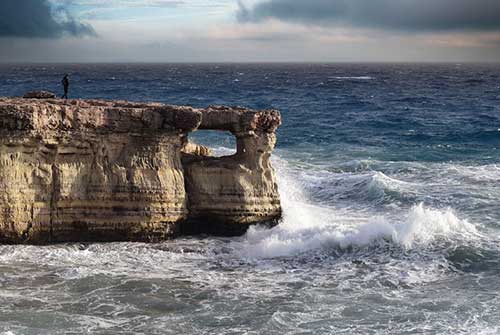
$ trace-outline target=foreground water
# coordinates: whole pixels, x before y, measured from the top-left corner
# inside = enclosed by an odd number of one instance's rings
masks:
[[[239,238],[185,238],[159,244],[72,244],[42,247],[26,246],[0,246],[0,334],[209,334],[500,334],[500,65],[200,65],[0,65],[0,95],[19,95],[30,89],[45,88],[56,90],[63,73],[70,72],[73,96],[163,102],[204,106],[211,104],[245,105],[256,108],[276,107],[282,111],[284,121],[274,159],[285,215],[281,225],[270,230],[256,227]],[[205,131],[196,135],[197,140],[214,147],[219,154],[230,153],[234,145],[232,138]]]

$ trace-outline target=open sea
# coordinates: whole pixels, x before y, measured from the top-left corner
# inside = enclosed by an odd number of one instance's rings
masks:
[[[69,244],[50,246],[0,246],[0,335],[82,334],[468,334],[500,334],[500,65],[442,64],[278,64],[38,65],[0,65],[0,96],[18,96],[36,88],[61,92],[60,81],[64,73],[70,73],[70,98],[96,98],[159,102],[204,107],[213,104],[240,105],[259,109],[276,108],[282,112],[283,121],[274,158],[284,210],[283,222],[275,228],[252,227],[242,238],[188,237],[158,244],[113,243],[107,244]],[[192,136],[221,155],[234,151],[234,140],[226,134],[201,130]]]

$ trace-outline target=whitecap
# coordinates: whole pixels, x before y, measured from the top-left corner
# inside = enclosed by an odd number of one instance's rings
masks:
[[[363,216],[344,217],[336,214],[333,209],[316,208],[312,206],[304,207],[299,205],[302,211],[285,212],[285,217],[282,224],[270,230],[259,227],[253,227],[248,231],[245,239],[236,250],[240,250],[241,257],[258,258],[267,258],[292,256],[315,249],[326,248],[338,248],[342,250],[350,248],[363,248],[374,244],[391,243],[407,249],[426,246],[439,239],[454,239],[469,240],[480,236],[474,225],[465,220],[459,219],[451,209],[441,210],[426,208],[422,203],[413,207],[402,217],[398,220],[382,216],[368,218]]]
[[[335,76],[333,77],[329,77],[329,79],[342,80],[372,80],[376,78],[369,76]]]
[[[469,240],[480,236],[474,225],[459,217],[451,208],[439,209],[425,206],[422,202],[405,210],[397,207],[394,212],[377,212],[370,209],[363,210],[347,208],[343,209],[311,203],[303,191],[300,184],[293,175],[290,175],[286,161],[277,160],[278,178],[284,213],[281,224],[269,230],[262,227],[251,227],[243,240],[234,242],[234,249],[244,258],[268,258],[292,256],[312,250],[326,248],[363,248],[374,244],[389,243],[408,249],[426,246],[438,240]],[[386,189],[410,188],[414,185],[391,178],[379,172],[375,172],[371,176],[364,192],[382,192]]]

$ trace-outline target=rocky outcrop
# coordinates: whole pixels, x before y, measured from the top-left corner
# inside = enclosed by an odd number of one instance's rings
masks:
[[[234,155],[223,157],[212,157],[204,155],[184,157],[183,162],[186,180],[186,189],[189,201],[190,219],[195,223],[191,228],[232,235],[240,233],[250,224],[262,222],[270,222],[281,214],[280,201],[275,179],[274,171],[270,162],[270,157],[276,142],[276,129],[280,124],[280,114],[275,111],[267,111],[257,112],[241,108],[211,107],[202,111],[201,129],[209,129],[230,131],[236,138],[237,151]]]
[[[23,98],[36,99],[54,99],[56,98],[56,94],[46,91],[29,91],[31,92],[27,92],[23,97]]]
[[[51,243],[71,241],[158,241],[184,233],[209,232],[227,235],[242,233],[250,224],[269,222],[274,223],[281,217],[281,208],[274,174],[269,158],[276,141],[275,131],[281,122],[277,111],[256,111],[240,108],[213,107],[201,109],[152,103],[148,104],[119,101],[39,99],[16,99],[2,98],[0,102],[0,241],[6,243]],[[230,131],[237,139],[237,154],[226,157],[212,157],[210,149],[189,142],[188,134],[199,129],[212,129]]]

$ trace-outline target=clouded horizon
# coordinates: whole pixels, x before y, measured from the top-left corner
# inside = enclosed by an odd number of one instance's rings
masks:
[[[336,0],[135,0],[1,0],[0,5],[0,62],[260,62],[273,61],[293,62],[387,62],[402,61],[495,62],[500,59],[500,3],[496,0]]]

